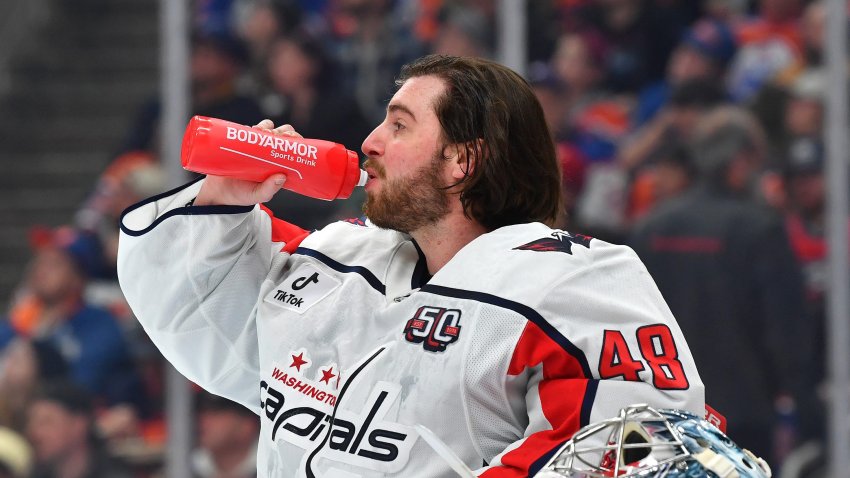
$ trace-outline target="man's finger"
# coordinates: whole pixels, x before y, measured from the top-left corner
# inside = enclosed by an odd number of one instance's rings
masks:
[[[272,199],[272,198],[282,187],[286,180],[286,176],[282,174],[276,174],[268,178],[262,183],[258,184],[255,190],[257,202],[266,202]]]
[[[280,126],[273,131],[276,134],[297,137],[303,137],[301,134],[297,133],[292,125],[288,124],[283,124],[285,125]]]
[[[253,127],[256,128],[266,130],[272,130],[274,127],[274,123],[269,119],[264,119],[261,121],[256,125]]]

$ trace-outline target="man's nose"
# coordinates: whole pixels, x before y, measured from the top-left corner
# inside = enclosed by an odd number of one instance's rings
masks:
[[[361,147],[362,152],[368,157],[379,156],[383,154],[384,148],[384,141],[380,133],[380,125],[370,133],[364,141]]]

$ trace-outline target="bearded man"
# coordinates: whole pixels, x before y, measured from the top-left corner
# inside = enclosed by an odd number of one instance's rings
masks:
[[[542,110],[526,80],[502,65],[479,59],[429,55],[404,67],[384,119],[362,143],[368,177],[364,219],[336,222],[312,234],[273,217],[257,204],[270,199],[286,179],[276,174],[261,184],[210,176],[132,207],[122,215],[118,273],[129,303],[165,356],[185,375],[212,392],[246,405],[261,417],[258,476],[320,477],[455,476],[455,471],[486,477],[530,476],[583,425],[614,415],[622,406],[637,402],[704,413],[704,390],[684,338],[645,268],[630,249],[551,228],[561,209],[561,175]],[[256,128],[298,137],[292,126],[261,122]]]

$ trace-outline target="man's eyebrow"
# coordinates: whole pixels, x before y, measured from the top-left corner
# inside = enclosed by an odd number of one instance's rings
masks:
[[[411,110],[402,104],[395,103],[388,105],[387,109],[388,113],[400,112],[405,113],[411,117],[416,122],[416,118]]]

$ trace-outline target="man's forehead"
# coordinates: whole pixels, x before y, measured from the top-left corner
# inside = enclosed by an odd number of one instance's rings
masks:
[[[446,91],[446,85],[444,80],[435,76],[420,76],[410,78],[406,80],[392,98],[388,106],[388,110],[396,110],[405,111],[413,116],[418,120],[425,116],[429,111],[433,114],[435,101]]]

